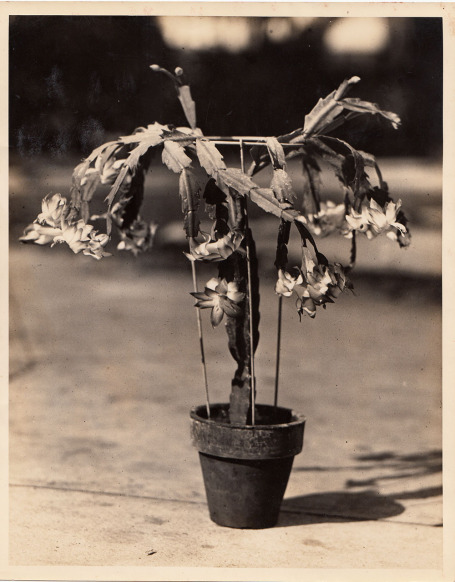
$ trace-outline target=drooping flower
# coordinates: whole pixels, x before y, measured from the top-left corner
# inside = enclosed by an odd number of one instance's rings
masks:
[[[319,213],[308,216],[308,228],[314,235],[324,237],[341,230],[346,226],[346,219],[345,214],[346,210],[344,204],[340,204],[336,205],[333,201],[328,201],[326,202],[321,202]]]
[[[297,303],[297,309],[300,318],[304,312],[308,314],[313,320],[316,315],[316,306],[314,301],[310,297],[306,297],[302,295],[302,296],[298,298]]]
[[[95,170],[99,172],[100,180],[102,184],[111,185],[114,183],[118,175],[124,164],[125,159],[116,159],[113,155],[106,161],[101,168],[101,155],[96,159],[95,166]],[[130,173],[127,173],[124,179],[124,184],[128,184],[131,183],[132,177]]]
[[[81,219],[75,222],[70,219],[70,210],[67,200],[59,194],[55,194],[51,197],[47,195],[42,202],[42,211],[33,223],[26,227],[23,236],[18,239],[22,242],[43,245],[49,244],[53,246],[65,242],[76,255],[81,252],[85,255],[100,259],[105,256],[111,256],[103,250],[109,240],[109,235],[97,232],[92,225],[86,223]]]
[[[209,262],[219,262],[229,257],[234,252],[240,249],[240,246],[243,239],[243,235],[240,230],[233,229],[224,236],[214,241],[209,234],[202,233],[205,242],[199,243],[194,239],[190,239],[190,252],[185,254],[191,261],[198,260]]]
[[[313,264],[304,276],[304,281],[301,286],[296,287],[296,292],[298,296],[297,304],[299,316],[306,312],[313,319],[316,314],[316,307],[321,306],[325,307],[327,303],[333,303],[335,299],[343,292],[345,288],[353,288],[345,273],[343,266],[339,263],[331,264]]]
[[[55,237],[61,235],[62,231],[60,228],[56,228],[49,226],[44,226],[36,222],[34,222],[26,227],[23,235],[18,239],[22,242],[27,243],[32,243],[40,245],[44,245],[52,243]]]
[[[206,284],[204,292],[194,292],[190,294],[198,300],[194,306],[203,309],[209,308],[212,310],[210,318],[213,327],[218,326],[222,320],[225,314],[231,317],[238,317],[242,312],[241,302],[246,295],[238,290],[238,284],[234,281],[228,282],[224,279],[212,278]]]
[[[58,193],[51,196],[48,195],[42,199],[42,212],[37,217],[36,221],[38,224],[56,228],[60,228],[61,224],[68,212],[68,208],[67,199]]]
[[[352,208],[346,218],[349,227],[345,235],[349,238],[352,237],[352,232],[355,231],[364,233],[368,239],[372,239],[381,234],[386,233],[389,238],[396,240],[399,238],[408,240],[409,236],[407,228],[401,221],[403,218],[400,211],[401,205],[401,199],[396,202],[390,201],[385,202],[384,207],[380,205],[372,198],[368,201],[368,205],[363,204],[359,213]]]
[[[401,230],[389,230],[386,234],[387,237],[392,240],[398,242],[400,247],[408,247],[411,243],[411,234],[407,228],[405,233]]]
[[[296,301],[299,317],[305,312],[314,319],[317,306],[325,307],[327,303],[331,303],[347,288],[353,289],[342,265],[338,263],[330,264],[321,254],[313,252],[309,247],[302,246],[302,267],[294,267],[288,271],[282,268],[278,272],[278,280],[275,287],[275,292],[288,298],[294,293],[298,296]]]
[[[82,251],[84,255],[91,256],[98,260],[105,256],[111,256],[104,251],[104,246],[108,243],[109,239],[108,235],[104,234],[98,234],[92,225],[86,224],[83,220],[79,220],[77,223],[71,224],[64,223],[61,234],[53,238],[52,246],[58,243],[66,243],[76,255]]]
[[[282,269],[278,269],[278,279],[274,289],[276,293],[285,297],[290,297],[292,294],[295,286],[303,284],[303,277],[301,272],[298,267],[294,267],[289,271]]]
[[[52,246],[56,244],[65,242],[70,248],[76,254],[85,249],[89,240],[89,235],[93,229],[93,226],[87,224],[80,219],[77,223],[64,225],[61,235],[55,236]]]
[[[122,148],[122,146],[117,146],[106,159],[106,151],[101,152],[95,159],[93,166],[87,167],[86,162],[83,162],[77,166],[74,175],[79,182],[79,187],[90,191],[94,191],[99,183],[106,185],[113,185],[125,164],[127,158],[123,157],[118,158],[117,156]],[[127,171],[122,180],[122,188],[127,189],[131,183],[132,179],[132,173]]]
[[[100,233],[96,234],[96,231],[93,231],[89,239],[87,247],[83,250],[83,254],[94,258],[98,260],[102,258],[107,256],[111,256],[111,254],[104,251],[104,247],[106,246],[109,241],[109,236],[104,233]]]
[[[370,214],[371,230],[377,234],[388,231],[392,227],[403,233],[406,233],[406,227],[397,221],[397,215],[401,207],[401,199],[396,203],[390,201],[386,203],[384,209],[372,198],[370,201],[369,214]]]
[[[49,244],[53,242],[55,237],[60,236],[65,223],[65,218],[69,211],[67,199],[58,194],[44,196],[41,205],[42,210],[33,223],[29,225],[25,228],[23,236],[18,239],[22,242],[43,245]]]
[[[361,232],[366,234],[368,232],[370,224],[369,219],[369,215],[367,207],[363,205],[361,208],[361,212],[357,212],[351,208],[350,213],[346,216],[346,220],[348,224],[347,230],[345,234],[348,238],[352,237],[352,232],[354,231]],[[372,238],[371,232],[368,238]]]
[[[147,223],[139,217],[126,229],[120,231],[121,240],[118,244],[117,249],[122,250],[131,251],[135,257],[141,252],[144,252],[153,246],[154,238],[158,226],[155,222]]]

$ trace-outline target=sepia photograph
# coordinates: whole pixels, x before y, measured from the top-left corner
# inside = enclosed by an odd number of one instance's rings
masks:
[[[129,6],[87,2],[86,10],[49,3],[11,3],[6,16],[8,89],[8,229],[9,355],[7,484],[7,579],[224,580],[323,580],[322,571],[331,570],[331,580],[364,579],[368,571],[391,580],[440,580],[444,567],[443,480],[443,170],[447,41],[450,35],[442,8],[394,11],[391,5],[305,4],[211,4],[133,3]]]

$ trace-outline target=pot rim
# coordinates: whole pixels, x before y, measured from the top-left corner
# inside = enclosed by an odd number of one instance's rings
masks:
[[[276,408],[285,411],[289,411],[293,420],[284,423],[268,424],[257,424],[253,425],[249,424],[240,424],[214,420],[210,418],[204,418],[198,414],[198,410],[206,411],[206,405],[199,405],[192,408],[190,412],[190,416],[192,419],[205,424],[228,427],[233,427],[237,429],[249,430],[262,429],[271,429],[289,427],[302,424],[306,421],[306,417],[302,414],[296,412],[292,409],[285,407],[268,404],[256,404],[256,408],[271,409]],[[229,407],[229,403],[210,403],[210,410]]]

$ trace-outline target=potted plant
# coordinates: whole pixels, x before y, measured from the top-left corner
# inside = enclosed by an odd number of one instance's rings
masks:
[[[350,77],[306,114],[303,127],[279,137],[237,136],[205,136],[197,126],[195,105],[181,67],[173,73],[152,64],[152,71],[165,73],[174,84],[189,126],[183,127],[154,123],[100,146],[74,169],[69,200],[59,194],[45,196],[38,218],[26,228],[20,241],[52,246],[64,242],[74,252],[100,259],[109,255],[106,248],[115,226],[120,238],[116,248],[137,254],[151,248],[157,226],[140,217],[145,178],[154,153],[160,152],[162,163],[179,176],[179,191],[188,246],[186,254],[191,264],[206,403],[191,410],[191,434],[200,455],[211,518],[218,524],[233,527],[263,528],[275,525],[294,458],[302,449],[305,417],[278,405],[278,388],[282,298],[295,298],[298,316],[307,315],[312,318],[347,289],[353,289],[349,277],[356,260],[356,236],[373,238],[384,233],[403,247],[409,244],[410,236],[400,202],[393,202],[374,157],[331,135],[334,130],[351,119],[368,114],[380,116],[397,128],[400,122],[396,114],[381,110],[376,104],[345,96],[360,78]],[[277,218],[276,253],[278,312],[275,396],[273,405],[257,404],[254,358],[259,338],[259,278],[255,244],[247,215],[250,202]],[[217,327],[224,320],[230,353],[237,365],[227,403],[210,403],[205,361],[202,319],[202,310],[209,310],[211,326]],[[318,250],[315,237],[339,234],[352,240],[348,264],[332,263]],[[340,204],[321,200],[320,175],[332,171],[340,183],[344,199]],[[305,187],[296,194],[286,165],[291,158],[301,159]],[[292,226],[301,240],[301,265],[288,266],[288,246]],[[90,203],[97,190],[107,186],[106,211],[102,216],[91,216]],[[201,290],[198,286],[197,266],[199,262],[214,263],[214,275]],[[237,148],[241,167],[228,167],[217,146],[228,145]],[[272,168],[269,187],[259,187],[253,177],[267,167]],[[105,221],[105,233],[94,228],[94,221]],[[200,214],[211,222],[209,233],[200,221]]]

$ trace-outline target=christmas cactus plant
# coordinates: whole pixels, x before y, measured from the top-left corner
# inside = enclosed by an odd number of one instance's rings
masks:
[[[259,279],[255,245],[248,219],[248,206],[250,202],[276,217],[276,291],[280,310],[283,298],[294,298],[299,316],[315,317],[318,309],[334,302],[342,291],[353,288],[348,276],[356,260],[356,237],[372,238],[384,234],[403,247],[409,244],[410,236],[400,202],[393,201],[374,157],[331,134],[338,127],[356,117],[375,114],[397,129],[400,121],[396,114],[382,110],[375,104],[347,96],[348,92],[360,79],[353,77],[343,82],[340,87],[318,102],[305,117],[303,127],[279,137],[239,136],[205,136],[197,126],[195,104],[181,68],[172,73],[153,64],[151,70],[165,74],[174,84],[188,123],[186,128],[155,122],[97,148],[75,168],[69,198],[55,194],[44,197],[41,214],[25,230],[22,241],[42,245],[64,243],[74,252],[100,259],[110,255],[106,250],[115,228],[121,237],[116,248],[137,254],[152,247],[157,224],[144,220],[140,214],[144,193],[145,178],[155,152],[160,152],[162,164],[179,175],[179,191],[188,246],[186,254],[191,266],[207,403],[207,416],[211,417],[204,352],[201,311],[207,310],[212,327],[225,322],[230,352],[237,364],[231,387],[229,419],[232,424],[255,424],[255,381],[254,356],[259,337]],[[346,265],[331,261],[318,250],[315,238],[336,234],[351,239],[351,252]],[[339,182],[343,197],[342,203],[321,200],[321,176],[322,172],[332,172]],[[296,229],[301,242],[301,265],[288,265],[288,245],[292,226]],[[287,167],[288,160],[300,158],[304,181],[300,192],[294,189]],[[90,203],[99,188],[108,185],[104,215],[91,215]],[[198,290],[197,264],[201,262],[214,263],[214,276]],[[238,149],[240,167],[229,167],[218,149],[219,145],[229,145]],[[254,180],[255,174],[271,166],[271,180],[268,187],[260,187]],[[201,220],[210,221],[211,229],[203,228]],[[93,225],[104,222],[104,232]]]

